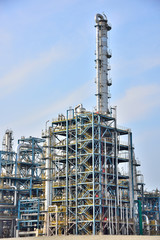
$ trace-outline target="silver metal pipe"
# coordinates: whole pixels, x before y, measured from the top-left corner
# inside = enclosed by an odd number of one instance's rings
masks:
[[[126,223],[127,235],[129,234],[129,230],[128,217],[128,207],[126,203]]]
[[[111,201],[109,197],[109,223],[110,235],[112,234],[111,227]]]
[[[145,218],[145,220],[147,227],[148,234],[150,235],[150,231],[149,220],[148,216],[144,214],[141,215]],[[155,221],[156,221],[156,220],[155,219]]]
[[[112,199],[111,202],[111,216],[112,226],[111,224],[112,228],[112,234],[114,234],[114,229],[113,216],[113,210]]]
[[[120,190],[120,218],[122,221],[122,190]]]
[[[20,152],[21,148],[27,148],[32,149],[32,145],[30,144],[20,143],[22,144],[18,144],[17,149],[17,161],[21,160],[20,159]],[[41,149],[42,151],[42,147],[40,146],[36,147],[38,146],[34,146],[34,149]]]
[[[115,199],[115,226],[116,232],[115,233],[117,236],[117,229],[118,231],[117,224],[117,211],[116,200],[116,196]]]

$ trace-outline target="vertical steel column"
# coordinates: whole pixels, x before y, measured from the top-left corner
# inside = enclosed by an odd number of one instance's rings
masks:
[[[92,111],[92,166],[93,164],[92,170],[93,186],[93,234],[94,236],[96,232],[95,215],[95,147],[94,132],[94,114]]]
[[[159,219],[157,220],[160,220],[160,196],[158,199],[158,210],[159,214],[157,215],[159,215]]]
[[[100,201],[99,205],[100,217],[100,230],[101,234],[103,232],[102,225],[102,216],[103,218],[102,213],[102,196],[103,198],[102,193],[102,155],[101,157],[102,146],[103,142],[102,144],[101,133],[101,122],[100,115],[98,115],[98,123],[99,135],[98,139],[99,137],[99,189],[100,195],[99,193]]]
[[[0,150],[0,174],[1,176],[2,166],[2,155],[1,157],[2,152]]]
[[[128,135],[128,146],[129,150],[128,148],[129,152],[129,191],[130,195],[129,193],[130,199],[130,218],[131,218],[135,217],[133,216],[134,212],[133,209],[134,195],[133,174],[133,153],[132,138],[132,134],[129,130]]]
[[[37,199],[38,203],[38,207],[37,205],[38,209],[37,220],[37,232],[39,229],[39,224],[40,210],[40,199]]]
[[[138,203],[138,209],[139,223],[139,235],[143,235],[143,231],[142,220],[142,212],[141,201],[139,200],[135,201]]]
[[[18,200],[18,219],[22,218],[21,217],[20,206],[20,200]],[[17,229],[19,232],[20,228],[20,224],[18,220],[17,225]]]
[[[32,195],[32,177],[30,177],[30,199]]]
[[[118,174],[118,160],[117,145],[117,124],[116,113],[116,109],[115,107],[115,112],[114,127],[114,151],[115,167],[115,178],[116,190],[115,203],[116,201],[115,206],[115,222],[118,218],[118,223],[115,225],[117,226],[116,229],[116,234],[119,234],[119,189]]]
[[[17,155],[16,153],[15,164],[15,177],[17,177],[17,164],[18,158],[17,160]]]
[[[3,220],[0,220],[0,238],[3,238]]]
[[[76,236],[78,233],[78,127],[77,114],[76,117]]]
[[[32,164],[34,164],[35,160],[35,145],[34,138],[32,138]],[[32,176],[34,176],[34,169],[32,167]]]
[[[66,123],[66,236],[68,232],[68,151],[69,143],[68,139],[69,135],[68,130],[69,132],[68,119],[68,114],[69,110],[67,110]]]

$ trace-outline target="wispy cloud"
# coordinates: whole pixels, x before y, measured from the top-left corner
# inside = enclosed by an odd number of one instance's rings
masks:
[[[127,123],[133,121],[139,120],[144,118],[146,115],[151,113],[151,111],[157,107],[160,107],[160,85],[156,84],[152,85],[143,85],[134,87],[127,90],[125,94],[122,98],[117,100],[116,103],[118,106],[118,120],[122,123]]]
[[[118,79],[121,77],[128,77],[133,76],[131,77],[139,76],[139,74],[143,73],[152,69],[160,66],[160,57],[156,55],[158,54],[153,55],[149,54],[151,56],[142,56],[144,57],[138,56],[133,59],[127,59],[127,56],[124,60],[124,58],[118,58],[115,62],[114,60],[112,64],[112,68],[114,71],[114,76],[115,80],[116,78]]]
[[[41,109],[37,109],[37,111],[33,110],[33,113],[31,114],[26,114],[28,115],[23,117],[25,118],[18,120],[20,121],[16,121],[15,125],[24,124],[22,125],[32,124],[45,118],[52,117],[56,115],[59,113],[63,112],[71,106],[73,106],[73,102],[76,106],[76,104],[83,103],[83,101],[92,95],[93,95],[93,89],[90,87],[93,82],[93,80],[89,80],[91,81],[87,81],[87,82],[71,92],[72,93],[69,93],[61,99],[59,99],[55,101],[51,104],[47,106],[41,107]]]
[[[63,48],[58,46],[55,46],[53,47],[47,51],[39,54],[39,56],[35,59],[29,59],[31,60],[25,62],[20,65],[15,67],[12,71],[5,75],[4,77],[0,78],[0,86],[1,90],[0,97],[1,98],[8,94],[9,94],[14,91],[23,84],[27,81],[29,81],[29,79],[27,77],[34,72],[43,70],[45,68],[51,63],[53,63],[53,62],[65,59],[68,55],[68,50],[64,49]]]

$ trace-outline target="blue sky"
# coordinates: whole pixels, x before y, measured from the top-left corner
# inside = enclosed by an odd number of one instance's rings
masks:
[[[93,110],[96,103],[96,87],[94,82],[95,76],[95,26],[94,18],[95,14],[104,12],[112,26],[109,36],[109,45],[113,56],[110,62],[112,82],[111,93],[112,97],[110,102],[111,106],[118,105],[118,123],[132,129],[136,155],[142,164],[141,171],[143,172],[147,190],[160,188],[159,182],[160,152],[160,129],[159,125],[160,119],[160,16],[160,0],[91,0],[63,0],[59,1],[51,0],[29,0],[25,1],[15,0],[0,0],[0,106],[1,110],[0,129],[0,142],[6,129],[10,128],[14,131],[15,145],[21,136],[41,136],[41,130],[45,128],[45,122],[57,117],[58,113],[65,113],[67,109],[81,103],[89,110]]]

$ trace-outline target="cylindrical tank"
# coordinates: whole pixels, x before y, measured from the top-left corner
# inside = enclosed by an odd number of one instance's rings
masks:
[[[4,152],[5,151],[10,152],[14,149],[12,149],[13,145],[13,134],[12,130],[9,130],[7,129],[3,138],[3,143],[2,144]]]
[[[95,17],[96,27],[96,78],[97,90],[96,94],[97,98],[97,111],[100,113],[104,114],[108,113],[109,109],[108,104],[108,100],[110,97],[109,91],[108,87],[112,84],[109,78],[109,74],[110,67],[108,63],[108,59],[111,57],[111,53],[108,49],[107,38],[108,40],[108,32],[111,28],[109,24],[105,15],[98,14],[97,13]]]

